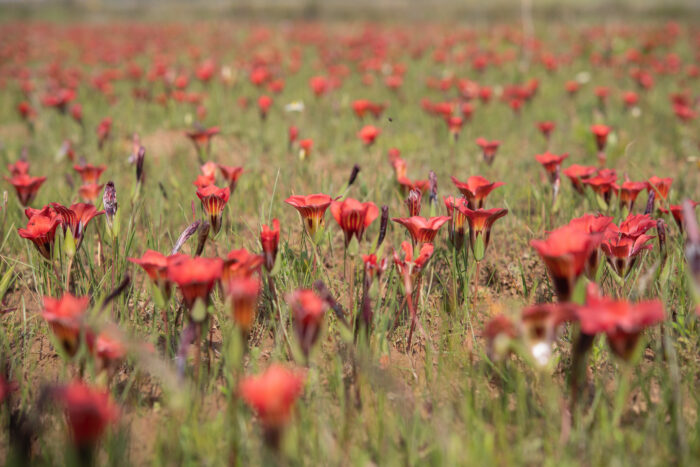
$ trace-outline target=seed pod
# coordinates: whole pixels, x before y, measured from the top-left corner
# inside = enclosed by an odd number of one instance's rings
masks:
[[[420,215],[421,207],[422,192],[418,189],[413,188],[410,192],[405,202],[408,208],[409,217],[418,216]]]
[[[655,190],[650,190],[648,198],[647,203],[644,214],[650,215],[653,211],[655,199]]]
[[[171,252],[171,256],[177,253],[185,242],[197,231],[200,225],[201,221],[195,221],[184,230],[179,237],[176,243]]]
[[[136,158],[136,175],[137,183],[142,183],[144,178],[143,167],[145,156],[145,148],[142,146],[140,146]]]
[[[379,235],[377,241],[376,249],[378,249],[381,245],[385,237],[388,223],[389,215],[389,209],[387,205],[383,205],[381,209],[382,214],[381,215]]]
[[[352,186],[356,179],[360,171],[361,170],[359,165],[355,164],[353,167],[351,174],[349,178],[347,186],[349,187]]]
[[[106,185],[104,190],[103,199],[103,204],[106,215],[109,223],[111,224],[116,213],[118,208],[117,196],[115,186],[113,182],[109,181]]]
[[[210,232],[210,223],[207,221],[203,221],[199,227],[198,244],[196,251],[195,256],[200,256],[203,251]]]
[[[431,170],[429,174],[430,191],[430,195],[429,200],[431,205],[437,201],[438,192],[438,188],[437,177],[434,171]]]

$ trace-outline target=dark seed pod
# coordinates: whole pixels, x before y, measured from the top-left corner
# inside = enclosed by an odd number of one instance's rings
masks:
[[[103,197],[103,204],[106,216],[111,225],[111,223],[118,209],[118,205],[116,191],[114,183],[110,180],[105,186]]]
[[[381,217],[379,234],[376,247],[378,249],[382,244],[385,237],[388,223],[389,215],[389,209],[387,205],[383,205],[381,209],[382,214]]]
[[[359,165],[355,164],[353,167],[351,174],[348,181],[348,187],[352,186],[356,179],[360,171],[361,170]]]
[[[654,192],[653,190],[649,192],[649,194],[646,207],[644,213],[648,215],[652,213],[653,211],[655,199],[655,190]]]
[[[185,242],[193,235],[195,234],[199,227],[201,222],[200,221],[196,221],[190,225],[182,232],[177,241],[170,254],[173,255],[177,253]]]

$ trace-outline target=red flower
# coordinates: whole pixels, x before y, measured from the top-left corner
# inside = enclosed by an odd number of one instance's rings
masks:
[[[232,318],[240,327],[245,334],[248,334],[252,328],[256,317],[257,303],[260,290],[260,283],[259,279],[251,277],[242,277],[233,277],[228,281],[226,293],[231,301],[231,306]]]
[[[266,119],[269,109],[273,102],[272,98],[266,95],[263,95],[258,98],[258,107],[260,116],[262,120]]]
[[[484,160],[488,165],[492,164],[496,154],[501,142],[497,140],[489,141],[480,137],[476,139],[476,143],[482,150],[482,155]]]
[[[112,120],[109,116],[101,120],[96,130],[98,142],[98,148],[101,149],[106,141],[109,137],[111,130],[112,124]]]
[[[443,197],[447,212],[448,217],[450,217],[449,232],[449,239],[458,251],[461,250],[465,240],[465,223],[467,219],[460,209],[454,209],[459,206],[466,207],[467,205],[467,201],[465,197],[454,198],[450,196],[448,197]]]
[[[254,409],[266,429],[278,430],[284,427],[289,420],[294,403],[302,392],[305,378],[304,374],[296,370],[291,370],[273,363],[265,372],[258,376],[248,376],[240,383],[239,392],[244,401]]]
[[[584,214],[584,216],[577,218],[571,220],[568,225],[571,227],[577,228],[589,234],[601,234],[605,232],[612,223],[614,217],[608,217],[600,215]],[[587,277],[593,279],[597,271],[599,262],[599,249],[595,248],[591,252],[587,262],[585,270]]]
[[[371,101],[364,99],[357,99],[352,104],[352,108],[355,114],[359,119],[363,119],[366,114],[369,110],[371,105]]]
[[[666,200],[673,180],[672,178],[662,178],[654,176],[648,180],[647,185],[647,189],[649,192],[654,191],[658,199]]]
[[[330,208],[332,215],[345,234],[345,246],[348,246],[354,235],[361,242],[365,229],[379,216],[379,210],[375,204],[371,202],[362,203],[352,198],[347,198],[342,201],[333,201]]]
[[[125,357],[127,353],[126,346],[119,338],[115,336],[116,333],[103,331],[96,337],[94,345],[94,352],[102,368],[115,369]]]
[[[278,250],[280,227],[278,219],[273,219],[272,224],[272,228],[270,228],[266,225],[263,225],[260,235],[260,240],[265,259],[265,266],[269,273],[274,267],[274,266]]]
[[[362,141],[365,146],[371,146],[375,141],[381,132],[381,130],[372,125],[367,125],[360,130],[357,135]]]
[[[198,153],[201,154],[205,147],[208,149],[211,143],[211,139],[220,132],[219,127],[215,126],[208,129],[198,129],[190,132],[186,132],[186,136],[193,142]]]
[[[91,183],[82,185],[79,189],[79,194],[84,202],[93,203],[97,199],[99,195],[102,191],[104,184]]]
[[[58,390],[56,394],[59,401],[64,405],[70,430],[74,443],[79,447],[94,446],[110,424],[116,422],[119,417],[119,409],[112,400],[108,392],[91,388],[78,380]]]
[[[225,289],[228,283],[235,277],[250,277],[259,271],[261,266],[265,260],[262,255],[253,254],[244,248],[233,250],[229,252],[223,266],[222,283]]]
[[[322,95],[328,90],[329,86],[328,79],[323,76],[315,76],[309,79],[309,85],[317,98]]]
[[[637,197],[640,192],[647,187],[647,184],[643,182],[636,182],[626,181],[620,186],[613,184],[613,188],[618,196],[621,208],[623,207],[627,208],[627,212],[631,212]]]
[[[310,237],[314,238],[319,227],[324,227],[324,218],[327,208],[331,205],[332,199],[330,196],[323,194],[313,194],[306,196],[291,196],[285,200],[286,203],[296,208],[301,216],[306,230]]]
[[[655,221],[649,215],[643,214],[638,214],[636,215],[630,215],[621,223],[619,227],[614,224],[610,224],[608,228],[609,233],[620,235],[635,239],[644,234],[656,225]]]
[[[637,257],[641,252],[653,249],[652,245],[647,243],[654,237],[643,234],[635,238],[623,235],[616,235],[615,233],[609,232],[608,236],[601,246],[607,257],[609,262],[614,268],[618,275],[623,278],[627,277],[636,263]]]
[[[311,151],[313,147],[313,140],[311,139],[304,139],[299,141],[300,153],[300,155],[301,159],[305,159],[309,157],[311,153]]]
[[[579,83],[576,81],[567,81],[565,84],[565,88],[570,97],[573,97],[578,91],[580,87]]]
[[[286,299],[291,308],[293,316],[295,330],[302,350],[307,358],[312,347],[319,336],[324,315],[328,307],[325,301],[319,297],[316,293],[308,289],[299,289],[287,295]]]
[[[564,226],[549,233],[545,240],[532,240],[530,245],[537,250],[549,272],[555,290],[560,302],[568,302],[576,282],[583,272],[590,255],[599,245],[602,240],[602,234],[589,234],[578,227]]]
[[[556,126],[555,122],[551,121],[543,121],[538,123],[537,122],[537,126],[540,131],[545,138],[545,139],[549,140],[550,137],[552,132],[555,128]]]
[[[405,241],[400,245],[405,254],[404,258],[401,258],[395,250],[393,254],[395,263],[403,279],[405,292],[408,296],[412,294],[413,286],[414,281],[425,268],[434,251],[433,244],[427,243],[422,245],[417,257],[414,258],[414,250],[410,242]]]
[[[568,157],[568,152],[561,155],[553,154],[547,151],[546,153],[536,155],[535,158],[544,168],[547,172],[552,183],[558,178],[558,173],[560,170],[562,162]]]
[[[628,360],[632,355],[639,339],[641,332],[646,328],[661,322],[666,318],[661,300],[646,301],[633,304],[623,300],[615,300],[611,298],[600,296],[596,285],[592,282],[588,287],[586,305],[579,308],[578,315],[582,332],[588,335],[595,335],[601,333],[605,333],[612,351],[621,358]]]
[[[22,175],[29,175],[29,162],[23,160],[19,160],[12,164],[8,164],[7,167],[10,172],[11,176],[14,177]]]
[[[582,183],[588,186],[608,204],[614,190],[614,186],[617,179],[617,176],[614,170],[602,170],[595,176],[582,180]]]
[[[105,211],[97,211],[95,205],[83,203],[76,203],[67,208],[57,203],[51,203],[51,205],[58,215],[63,226],[64,232],[69,228],[76,242],[76,248],[79,248],[82,242],[84,233],[90,220],[105,213]]]
[[[72,356],[78,351],[80,335],[83,325],[83,319],[86,311],[89,305],[89,297],[76,298],[69,293],[65,293],[60,299],[56,299],[49,297],[43,297],[43,304],[42,317],[46,320],[55,336],[63,348],[69,356]]]
[[[566,303],[539,303],[528,307],[523,310],[521,316],[522,336],[525,343],[534,358],[538,364],[543,365],[547,364],[550,358],[552,350],[552,344],[557,336],[558,331],[562,324],[568,321],[572,321],[576,319],[576,306]]]
[[[237,185],[237,182],[240,176],[243,172],[243,167],[237,166],[226,166],[218,163],[218,167],[221,172],[223,177],[229,184],[230,193],[234,192]]]
[[[442,225],[451,218],[447,216],[440,216],[427,219],[419,216],[414,216],[407,218],[394,218],[391,220],[404,226],[410,234],[413,245],[420,245],[424,243],[432,243]]]
[[[167,299],[170,295],[171,282],[168,279],[168,257],[154,250],[146,250],[146,251],[141,258],[126,258],[131,262],[140,266],[146,273],[153,283],[161,287]]]
[[[467,199],[467,204],[470,209],[479,208],[483,208],[485,203],[485,199],[491,191],[503,185],[503,182],[490,182],[482,176],[472,176],[468,178],[466,182],[462,182],[453,176],[451,176],[451,180],[457,188]]]
[[[680,232],[683,232],[684,227],[683,210],[683,205],[670,205],[668,210],[661,207],[659,208],[665,215],[670,211],[673,217],[679,228]],[[694,208],[700,204],[700,202],[696,202],[691,200],[687,200],[691,208]]]
[[[583,194],[583,188],[582,181],[594,175],[597,170],[595,167],[578,165],[579,164],[574,164],[562,171],[571,181],[573,187],[578,193]]]
[[[14,186],[18,197],[21,204],[26,207],[34,200],[41,185],[46,181],[46,177],[34,177],[24,174],[26,175],[18,175],[11,178],[5,177],[6,180]]]
[[[499,360],[505,356],[509,350],[509,341],[518,336],[518,330],[512,320],[503,314],[498,314],[489,320],[484,327],[481,335],[487,340],[487,355],[493,360]]]
[[[476,261],[481,261],[488,246],[490,239],[490,233],[493,223],[507,214],[509,210],[496,208],[492,209],[480,209],[472,210],[464,206],[457,206],[456,209],[466,216],[470,229],[470,245],[475,257]]]
[[[288,135],[289,148],[290,150],[293,144],[297,140],[299,135],[299,131],[298,127],[292,125],[293,126],[289,126]]]
[[[216,234],[220,231],[222,223],[223,210],[230,197],[230,187],[221,188],[211,185],[197,189],[197,193],[196,193],[202,204],[202,206],[206,214],[210,216],[210,221],[214,234]]]
[[[74,165],[74,169],[80,176],[84,184],[98,183],[101,175],[106,169],[106,166],[104,165],[95,166],[91,164],[87,164],[83,165]]]
[[[219,258],[211,258],[197,257],[193,258],[183,254],[177,254],[168,258],[168,262],[167,275],[168,279],[177,285],[181,292],[183,301],[187,308],[191,310],[196,300],[201,299],[206,304],[209,300],[209,296],[216,282],[222,275],[223,260]]]
[[[592,125],[590,129],[595,139],[596,144],[598,151],[602,152],[605,148],[607,141],[607,139],[611,129],[608,126],[600,124]]]
[[[34,244],[41,255],[47,259],[51,259],[52,249],[54,241],[56,229],[60,222],[57,216],[49,216],[41,214],[37,214],[32,216],[29,220],[26,227],[18,229],[20,237],[31,240]]]

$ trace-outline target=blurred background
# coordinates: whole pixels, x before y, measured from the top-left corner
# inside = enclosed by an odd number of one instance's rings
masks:
[[[622,19],[632,16],[652,19],[673,18],[685,21],[697,21],[700,16],[700,0],[455,0],[201,0],[0,0],[0,21],[31,17],[39,19],[54,19],[69,18],[98,19],[105,14],[111,17],[122,16],[126,19],[168,20],[186,16],[190,18],[257,19],[301,19],[376,20],[389,21],[401,19],[478,22],[485,20],[500,20],[519,17],[525,12],[538,17],[579,20],[583,18],[598,21],[609,19]]]

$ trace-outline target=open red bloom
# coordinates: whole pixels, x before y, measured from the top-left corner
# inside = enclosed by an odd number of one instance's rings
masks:
[[[587,293],[586,304],[578,310],[578,316],[582,332],[588,335],[595,335],[601,333],[605,333],[612,351],[621,358],[628,360],[633,354],[642,331],[646,328],[661,322],[666,318],[661,300],[646,301],[633,304],[623,300],[618,300],[600,296],[596,284],[590,283]]]
[[[23,160],[19,160],[14,163],[6,165],[12,177],[23,175],[29,175],[29,162]]]
[[[170,296],[171,283],[168,279],[168,257],[156,251],[148,249],[141,258],[126,258],[131,262],[140,266],[146,273],[153,283],[161,287],[166,296],[166,298]]]
[[[414,250],[410,242],[405,241],[400,245],[405,255],[402,259],[395,250],[393,254],[395,263],[403,279],[405,292],[409,295],[411,295],[414,281],[425,268],[434,251],[433,244],[427,243],[422,245],[417,257],[414,258]]]
[[[73,167],[75,171],[79,174],[84,184],[98,183],[101,175],[106,170],[106,166],[104,165],[95,166],[91,164],[85,164],[83,165],[74,165]]]
[[[638,256],[641,252],[652,249],[652,245],[647,243],[654,237],[644,234],[634,238],[624,235],[620,235],[610,232],[601,246],[607,257],[609,262],[614,268],[618,275],[623,278],[628,276],[635,264]]]
[[[19,228],[18,232],[21,237],[32,241],[41,255],[47,259],[51,258],[52,249],[54,241],[56,228],[58,227],[60,221],[57,216],[49,216],[41,214],[36,214],[31,217],[28,222],[26,228]]]
[[[328,307],[327,303],[317,295],[314,291],[307,289],[299,289],[287,295],[286,299],[291,308],[293,316],[295,330],[302,350],[307,358],[312,347],[318,338],[320,333],[324,315]]]
[[[323,227],[325,213],[327,209],[331,204],[332,200],[330,196],[323,194],[313,194],[306,196],[291,196],[285,200],[286,203],[296,208],[301,216],[305,227],[310,237],[314,238],[319,227]]]
[[[119,410],[117,406],[112,400],[108,392],[98,389],[91,388],[82,382],[76,381],[67,386],[58,389],[56,393],[57,398],[64,406],[73,441],[79,447],[95,446],[109,425],[117,421],[119,417]]]
[[[271,271],[274,267],[278,249],[280,229],[280,225],[278,219],[273,219],[271,228],[266,225],[263,225],[260,235],[260,240],[265,260],[265,266],[268,271]]]
[[[260,116],[262,120],[266,119],[268,112],[273,102],[272,98],[266,95],[263,95],[258,98],[258,107]]]
[[[467,199],[467,204],[470,209],[479,208],[483,208],[485,202],[485,198],[489,195],[491,191],[503,185],[503,182],[490,182],[482,176],[472,176],[468,178],[466,182],[462,182],[453,176],[451,176],[451,180],[457,188]]]
[[[571,227],[577,228],[589,234],[603,234],[609,227],[612,223],[614,217],[610,217],[599,215],[585,214],[581,217],[572,219],[568,225]],[[587,262],[585,270],[587,277],[594,278],[598,268],[599,262],[599,248],[595,248],[591,252]]]
[[[249,376],[243,379],[239,386],[239,392],[244,401],[254,409],[266,429],[280,430],[289,420],[294,403],[302,392],[305,379],[304,374],[296,370],[288,369],[280,365],[272,364],[263,374],[256,376]]]
[[[647,188],[649,192],[654,191],[656,195],[657,199],[666,200],[673,180],[672,178],[662,178],[654,176],[648,180],[647,184]]]
[[[43,297],[43,304],[42,317],[46,320],[55,336],[68,355],[72,356],[77,352],[79,345],[80,335],[83,325],[83,319],[86,311],[89,305],[89,297],[76,298],[69,293],[65,293],[60,299],[56,299],[49,297]]]
[[[561,167],[562,162],[568,157],[568,153],[566,153],[559,155],[554,154],[547,151],[545,153],[536,155],[535,158],[544,168],[547,172],[552,183],[558,178],[558,173]]]
[[[98,197],[104,187],[104,184],[92,183],[82,185],[79,189],[79,194],[83,201],[89,203],[93,203]]]
[[[229,187],[219,188],[214,185],[210,185],[199,189],[198,189],[196,194],[201,201],[203,209],[207,215],[209,215],[211,224],[214,234],[216,234],[220,231],[222,223],[223,210],[230,197],[230,191]]]
[[[234,193],[237,183],[238,179],[243,172],[243,167],[237,166],[226,166],[218,163],[218,167],[221,172],[223,177],[229,184],[230,193]]]
[[[620,207],[626,207],[627,212],[631,212],[637,197],[640,192],[647,187],[647,184],[643,182],[636,182],[626,181],[620,186],[613,184],[613,188],[619,199]]]
[[[360,130],[357,135],[362,141],[365,146],[369,146],[373,144],[381,132],[381,130],[376,127],[372,125],[367,125]]]
[[[635,215],[630,215],[621,223],[619,227],[616,225],[611,223],[607,229],[609,234],[624,236],[635,239],[644,234],[656,225],[655,221],[648,214],[639,214]]]
[[[264,257],[261,255],[253,254],[244,248],[240,248],[229,252],[223,266],[222,282],[224,289],[233,277],[250,277],[259,271],[261,266],[264,262]]]
[[[245,334],[249,333],[254,323],[256,315],[258,298],[260,290],[260,283],[259,278],[249,277],[233,276],[228,282],[226,289],[226,294],[230,298],[232,318]]]
[[[312,139],[304,139],[299,141],[300,153],[300,155],[301,159],[305,159],[309,157],[313,148],[314,143]]]
[[[450,220],[450,217],[444,216],[433,217],[428,219],[418,216],[414,216],[407,218],[394,218],[391,220],[404,226],[410,235],[414,245],[420,245],[424,243],[432,243],[443,224]]]
[[[464,215],[460,209],[454,209],[459,206],[466,207],[468,202],[464,196],[457,198],[450,196],[448,197],[443,197],[447,212],[448,217],[450,217],[449,232],[449,238],[451,242],[458,251],[461,250],[465,240],[465,231],[466,215]]]
[[[458,206],[457,208],[462,214],[466,216],[470,229],[470,245],[475,257],[476,261],[481,261],[488,246],[490,239],[490,233],[493,223],[507,214],[509,210],[496,208],[490,209],[480,209],[472,210],[464,206]]]
[[[480,137],[476,139],[476,143],[482,150],[482,155],[484,160],[488,165],[492,164],[495,157],[498,149],[501,143],[500,141],[496,140],[489,141],[484,138]]]
[[[592,125],[590,129],[595,139],[596,144],[598,151],[603,151],[606,145],[608,136],[611,130],[608,126],[600,124]]]
[[[601,170],[593,177],[587,178],[581,182],[588,186],[608,204],[614,190],[614,185],[617,179],[617,176],[614,170]]]
[[[167,276],[169,280],[178,285],[183,301],[187,308],[191,310],[196,300],[200,299],[206,304],[209,300],[209,296],[216,282],[222,276],[223,261],[219,258],[211,258],[197,257],[193,258],[183,254],[177,254],[168,258]]]
[[[95,339],[93,351],[101,368],[114,369],[123,361],[127,353],[126,347],[116,332],[112,332],[108,331],[102,331]]]
[[[670,205],[668,210],[662,207],[659,208],[662,213],[666,214],[670,211],[681,232],[684,230],[683,207],[682,205]],[[687,200],[691,208],[694,208],[700,204],[700,202],[696,202],[691,200]]]
[[[357,118],[362,119],[364,118],[366,114],[369,110],[371,105],[370,101],[366,99],[360,99],[353,101],[352,106],[353,111],[357,117]]]
[[[104,214],[106,211],[98,211],[94,205],[85,203],[75,203],[68,208],[56,203],[51,203],[52,208],[56,211],[63,226],[64,232],[69,228],[76,242],[76,248],[79,248],[82,243],[85,230],[88,224],[93,218]]]
[[[4,177],[14,187],[20,202],[24,207],[29,206],[35,198],[40,187],[46,181],[46,177],[34,177],[24,174],[13,176],[12,178]]]
[[[565,226],[551,231],[545,240],[532,240],[530,244],[536,250],[543,260],[547,269],[560,302],[568,302],[576,282],[583,272],[591,252],[597,248],[602,240],[602,234],[590,234],[578,227]]]
[[[211,139],[220,132],[219,127],[215,126],[208,129],[197,129],[192,131],[186,132],[186,136],[192,141],[195,146],[196,150],[200,153],[206,148],[208,149],[211,143]]]
[[[552,132],[555,128],[556,126],[555,122],[551,121],[543,121],[537,123],[537,126],[540,131],[545,138],[545,139],[549,140],[550,137]]]
[[[578,193],[583,194],[583,188],[582,181],[594,175],[597,170],[595,167],[578,165],[579,164],[574,164],[567,168],[563,170],[563,173],[569,178],[571,182],[573,187]]]
[[[379,210],[375,204],[371,202],[362,203],[352,198],[347,198],[342,201],[333,201],[330,208],[331,213],[336,221],[343,231],[345,236],[345,246],[349,245],[353,235],[361,242],[365,229],[379,216]]]

